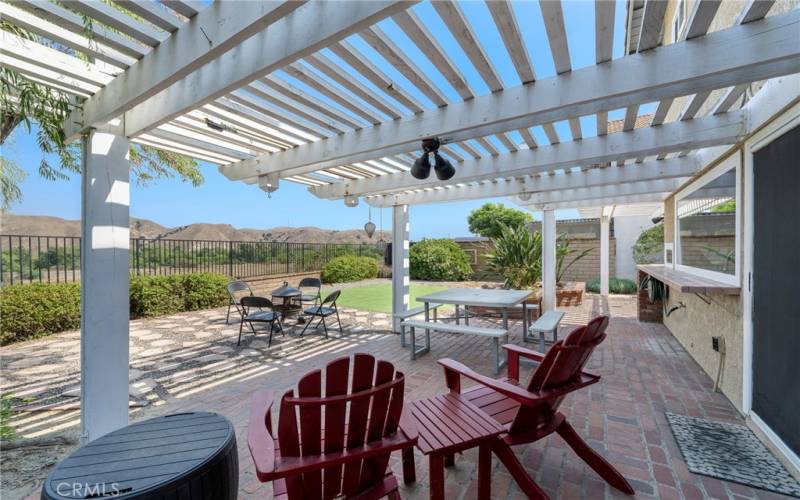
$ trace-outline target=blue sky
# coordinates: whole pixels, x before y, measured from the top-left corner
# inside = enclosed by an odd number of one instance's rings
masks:
[[[175,180],[161,180],[144,187],[131,184],[131,216],[153,220],[165,226],[176,226],[198,222],[225,223],[240,227],[265,228],[280,226],[315,226],[333,229],[360,228],[367,220],[368,210],[363,201],[357,208],[348,208],[340,201],[319,200],[303,186],[285,181],[270,199],[258,187],[229,181],[218,172],[215,165],[200,163],[206,182],[198,188]],[[3,147],[2,154],[18,163],[29,174],[22,186],[24,199],[10,208],[12,212],[22,214],[49,215],[73,219],[80,218],[80,180],[76,174],[68,181],[45,181],[35,173],[41,156],[33,135],[19,127]],[[453,237],[469,235],[466,219],[470,211],[488,201],[501,202],[505,200],[477,200],[466,202],[418,206],[411,208],[411,235],[414,240],[424,237]],[[594,1],[563,1],[572,68],[576,69],[594,64]],[[483,1],[468,1],[461,4],[468,19],[477,33],[506,87],[521,83]],[[553,76],[555,72],[539,8],[535,1],[514,2],[514,8],[538,78]],[[415,11],[439,37],[439,42],[449,54],[477,95],[489,93],[487,87],[428,2],[414,6]],[[430,77],[451,100],[461,100],[450,85],[416,49],[392,20],[386,20],[379,25]],[[358,37],[350,37],[349,41],[423,103],[430,102]],[[621,0],[616,5],[614,57],[622,56],[625,3]],[[596,135],[594,115],[580,119],[584,137]],[[287,75],[280,76],[320,99],[325,98]],[[540,145],[549,143],[541,127],[534,127],[532,131]],[[559,135],[568,140],[570,136],[568,123],[556,123]],[[383,227],[389,231],[391,224],[391,210],[383,209]],[[559,218],[576,217],[574,210],[558,213]],[[623,118],[622,109],[610,113],[610,119]],[[373,208],[373,222],[380,224],[380,211]],[[652,111],[654,104],[640,108],[640,114]],[[335,55],[326,50],[326,55],[339,62]],[[511,139],[522,142],[516,131]],[[500,151],[506,151],[499,142],[494,141]]]

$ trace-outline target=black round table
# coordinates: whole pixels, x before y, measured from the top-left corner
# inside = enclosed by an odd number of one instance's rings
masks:
[[[281,312],[284,316],[297,316],[297,321],[302,324],[305,319],[302,314],[302,304],[293,302],[294,299],[299,299],[302,295],[301,290],[289,286],[287,282],[284,282],[284,285],[272,291],[273,305],[274,310]],[[275,303],[275,298],[279,298],[282,299],[282,303]]]
[[[190,412],[159,417],[136,423],[102,436],[77,450],[59,464],[48,476],[41,493],[41,499],[111,498],[126,499],[185,499],[234,500],[238,495],[238,460],[235,433],[232,424],[223,416],[207,412]]]

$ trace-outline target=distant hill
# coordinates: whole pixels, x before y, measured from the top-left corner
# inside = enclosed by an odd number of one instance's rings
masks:
[[[236,228],[228,224],[220,224],[198,223],[172,228],[165,227],[151,220],[130,218],[131,238],[163,239],[246,241],[269,241],[303,243],[373,243],[378,241],[381,235],[379,230],[369,239],[362,229],[356,229],[339,231],[312,227],[281,227],[265,229]],[[80,236],[80,221],[63,219],[57,217],[20,215],[0,212],[0,234],[7,234],[41,236]],[[383,231],[384,241],[390,241],[391,235],[389,231]]]

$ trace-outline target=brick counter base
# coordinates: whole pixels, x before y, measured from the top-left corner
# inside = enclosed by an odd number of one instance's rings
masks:
[[[655,303],[650,303],[647,290],[646,288],[638,291],[637,298],[637,317],[640,322],[650,322],[663,323],[663,308],[662,299],[657,300]],[[639,270],[637,283],[641,283],[644,278],[647,274]]]

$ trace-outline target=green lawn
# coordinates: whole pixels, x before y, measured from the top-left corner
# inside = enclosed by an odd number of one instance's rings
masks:
[[[384,284],[374,284],[351,288],[342,289],[342,293],[337,303],[339,306],[377,312],[391,313],[392,309],[392,298],[391,283]],[[410,284],[410,296],[409,308],[417,307],[422,304],[416,302],[416,297],[446,289],[446,287],[433,285],[419,284]]]

